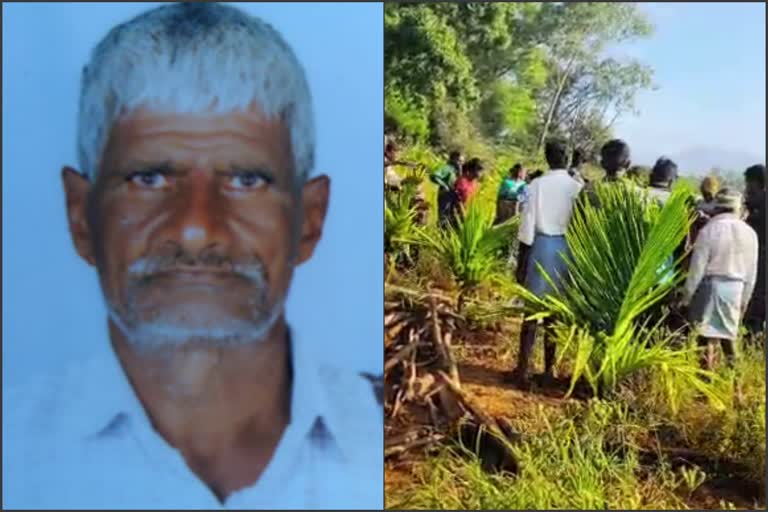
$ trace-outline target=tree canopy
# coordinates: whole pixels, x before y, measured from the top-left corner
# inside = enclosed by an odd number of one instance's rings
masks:
[[[540,150],[546,137],[555,134],[588,151],[611,135],[611,126],[618,116],[634,110],[634,98],[638,91],[652,86],[652,69],[634,59],[620,59],[606,52],[612,45],[652,34],[652,25],[633,3],[503,3],[385,3],[385,111],[386,129],[406,138],[430,142],[438,146],[464,145],[468,138],[480,139],[491,145],[511,146],[534,153]]]

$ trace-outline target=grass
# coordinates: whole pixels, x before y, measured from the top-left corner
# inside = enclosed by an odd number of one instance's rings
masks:
[[[760,507],[766,498],[753,492],[765,486],[765,356],[763,347],[741,347],[735,370],[721,369],[711,375],[699,370],[695,344],[644,320],[684,276],[679,272],[669,281],[660,283],[658,271],[678,242],[688,225],[683,186],[663,210],[645,209],[625,195],[608,198],[625,218],[586,209],[576,234],[568,235],[581,273],[571,294],[537,302],[515,284],[509,263],[501,256],[505,238],[515,238],[516,226],[497,230],[491,224],[499,172],[487,175],[473,208],[457,229],[441,232],[431,225],[421,232],[419,257],[388,277],[388,284],[419,290],[434,288],[465,299],[462,313],[475,337],[498,346],[471,362],[494,373],[511,367],[518,336],[494,331],[493,324],[511,326],[510,318],[519,316],[520,310],[509,305],[512,299],[522,296],[537,307],[527,312],[556,317],[560,358],[558,369],[586,379],[611,391],[588,402],[540,396],[503,387],[498,377],[485,375],[485,383],[466,384],[493,414],[501,414],[527,436],[514,448],[522,469],[516,476],[484,473],[477,455],[456,443],[412,467],[414,473],[398,485],[387,485],[387,508],[464,509],[585,509],[612,508],[659,509]],[[688,450],[697,460],[682,464],[667,449]],[[472,344],[456,340],[458,359],[473,356]],[[535,361],[540,367],[541,346],[537,344]],[[419,147],[425,158],[438,159]]]
[[[691,388],[680,388],[676,407],[672,407],[669,401],[664,399],[664,383],[657,370],[652,371],[645,379],[636,381],[635,390],[630,390],[632,403],[651,421],[672,428],[692,448],[713,458],[724,458],[744,464],[746,471],[742,476],[756,482],[764,482],[766,469],[765,373],[766,368],[764,348],[751,346],[742,348],[733,371],[721,369],[721,395],[728,400],[723,409],[708,408]]]
[[[439,454],[416,465],[410,483],[388,488],[386,506],[391,509],[505,509],[509,510],[582,509],[636,509],[737,508],[730,500],[713,496],[707,486],[725,476],[741,481],[763,486],[765,470],[765,422],[764,383],[765,359],[761,348],[748,348],[741,351],[734,373],[720,368],[721,381],[735,394],[735,378],[739,378],[742,397],[740,404],[734,399],[725,410],[716,410],[693,391],[682,388],[676,410],[669,406],[661,373],[650,371],[635,379],[616,400],[565,401],[557,408],[539,406],[524,415],[517,410],[522,404],[509,403],[509,419],[515,429],[524,434],[523,442],[513,447],[522,468],[518,475],[490,474],[483,471],[479,460],[469,448],[455,444],[445,447]],[[643,461],[642,453],[670,445],[691,450],[712,463],[708,466],[692,464],[679,465],[664,457],[652,464]],[[744,474],[724,474],[717,460],[735,461],[744,467]],[[760,508],[761,503],[744,498],[738,508]]]
[[[525,510],[631,508],[678,508],[683,504],[672,482],[677,482],[670,469],[662,468],[648,478],[641,478],[639,458],[631,448],[622,453],[606,448],[606,443],[620,437],[631,436],[636,427],[628,419],[626,410],[616,404],[594,402],[569,412],[566,417],[552,420],[541,410],[537,419],[545,428],[513,448],[521,466],[520,475],[489,475],[482,470],[478,458],[467,454],[467,449],[460,447],[447,448],[420,470],[418,485],[402,493],[390,493],[387,497],[387,508],[477,510],[487,509]]]

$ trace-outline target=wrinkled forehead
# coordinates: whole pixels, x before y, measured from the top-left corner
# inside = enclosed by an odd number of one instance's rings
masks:
[[[303,68],[290,47],[271,26],[232,7],[218,4],[195,4],[183,3],[159,7],[112,29],[94,50],[82,76],[78,129],[78,153],[83,171],[94,176],[107,138],[117,120],[142,108],[159,113],[203,113],[211,111],[222,114],[246,111],[254,103],[269,119],[282,119],[288,126],[295,157],[296,172],[304,178],[314,164],[314,127],[310,94]]]
[[[216,169],[258,167],[289,178],[294,176],[293,161],[289,129],[282,120],[269,117],[254,104],[246,111],[237,111],[223,114],[213,111],[198,113],[179,113],[172,110],[155,109],[143,107],[122,116],[112,124],[104,155],[104,165],[102,171],[112,169],[117,170],[134,165],[133,161],[168,165],[190,169],[212,170]]]

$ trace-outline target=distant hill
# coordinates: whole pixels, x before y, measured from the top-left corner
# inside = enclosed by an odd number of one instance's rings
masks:
[[[679,153],[667,156],[677,163],[682,173],[693,175],[702,175],[714,168],[741,172],[753,164],[765,162],[765,157],[745,152],[729,150],[711,147],[697,147],[687,149]]]

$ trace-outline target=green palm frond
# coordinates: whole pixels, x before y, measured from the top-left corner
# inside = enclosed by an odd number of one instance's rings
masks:
[[[441,228],[436,226],[419,233],[419,243],[429,248],[441,263],[450,270],[456,280],[464,287],[468,287],[491,280],[506,270],[504,254],[511,241],[515,238],[518,227],[518,219],[511,219],[506,223],[493,226],[494,212],[485,204],[479,201],[471,201],[463,217],[458,219],[453,226]]]
[[[664,336],[660,321],[653,325],[641,321],[642,315],[658,304],[684,279],[677,262],[670,268],[670,260],[684,239],[693,219],[687,190],[676,188],[663,208],[649,201],[642,191],[630,183],[596,184],[594,192],[599,208],[580,198],[566,236],[570,256],[567,260],[569,271],[564,289],[558,293],[538,298],[520,285],[514,285],[514,290],[524,301],[528,319],[550,318],[553,322],[553,333],[563,349],[561,357],[567,353],[574,356],[571,391],[578,379],[584,377],[597,392],[599,386],[610,392],[631,374],[650,368],[661,368],[670,382],[684,382],[697,388],[719,406],[722,402],[713,389],[700,379],[704,374],[712,380],[715,376],[698,369],[690,348],[681,349],[674,346],[674,334]],[[552,278],[544,273],[544,278],[552,282]]]
[[[410,247],[417,237],[418,228],[416,221],[418,213],[413,201],[416,193],[414,187],[405,187],[403,191],[395,192],[389,192],[385,195],[384,228],[384,240],[385,252],[397,256],[402,253],[406,258],[410,258]]]

